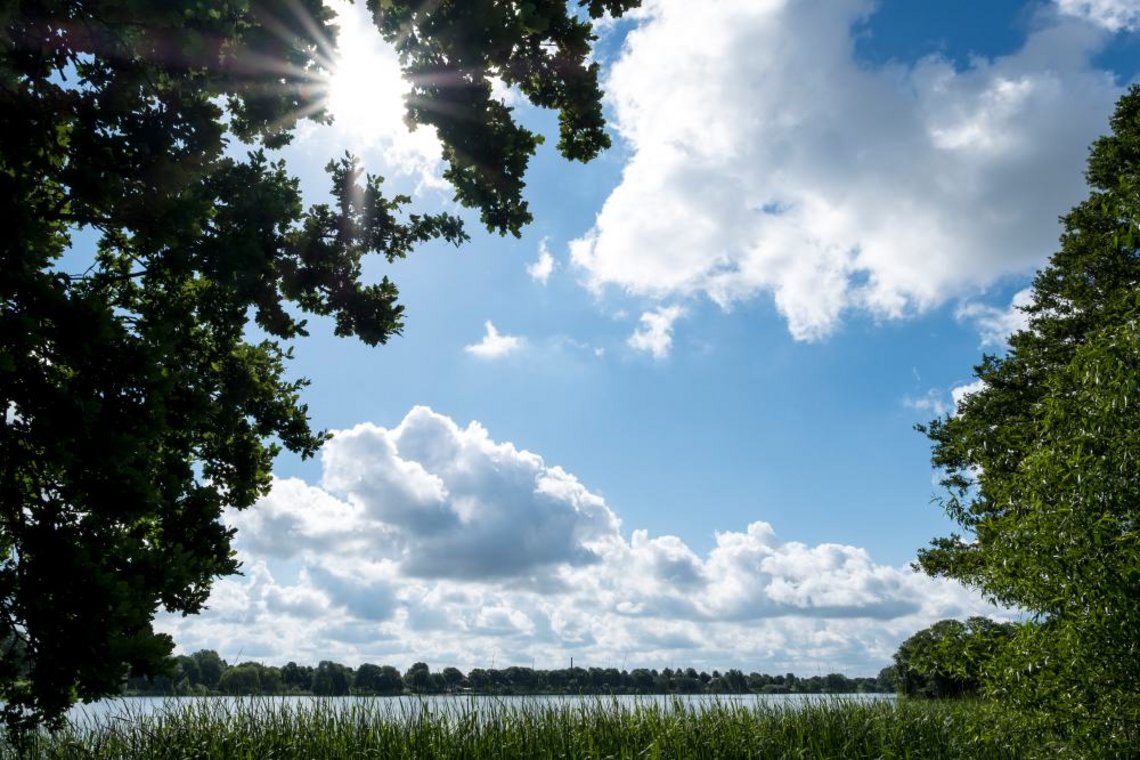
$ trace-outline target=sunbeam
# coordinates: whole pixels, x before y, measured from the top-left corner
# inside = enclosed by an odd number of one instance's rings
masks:
[[[403,121],[404,107],[403,99],[411,86],[403,79],[395,51],[384,42],[362,8],[339,0],[331,0],[328,5],[337,12],[339,32],[327,90],[326,104],[337,128],[351,138],[367,144],[386,136],[406,131]]]

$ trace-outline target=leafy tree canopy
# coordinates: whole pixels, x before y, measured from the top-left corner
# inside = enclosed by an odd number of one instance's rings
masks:
[[[0,3],[0,200],[5,227],[0,246],[0,593],[0,695],[10,727],[58,720],[73,701],[116,693],[127,671],[147,675],[162,668],[173,645],[150,626],[156,608],[192,614],[205,603],[212,579],[238,570],[222,509],[250,507],[266,490],[279,446],[309,457],[323,443],[298,398],[304,383],[284,377],[293,339],[307,334],[303,313],[332,317],[336,333],[379,345],[401,330],[403,316],[392,281],[362,282],[362,260],[373,253],[394,261],[429,239],[460,243],[466,236],[457,217],[404,213],[408,197],[385,197],[380,178],[365,174],[351,156],[329,163],[333,202],[304,207],[296,179],[267,152],[286,144],[300,118],[323,119],[324,54],[335,31],[321,0],[269,4],[250,0],[26,0]],[[525,167],[540,138],[514,122],[508,109],[491,97],[490,76],[517,86],[534,103],[560,112],[560,151],[570,159],[587,160],[606,147],[595,64],[588,63],[592,18],[625,12],[636,0],[531,3],[519,0],[368,1],[377,26],[395,44],[413,87],[406,119],[437,129],[458,201],[479,211],[490,230],[516,234],[530,218],[523,195]],[[247,158],[225,155],[233,139],[252,146]],[[251,320],[266,340],[248,341]]]
[[[1033,300],[1025,309],[1029,326],[1012,336],[1006,356],[986,356],[975,370],[982,389],[964,399],[955,415],[932,422],[925,431],[933,442],[933,463],[946,472],[944,507],[965,533],[935,540],[920,556],[920,565],[929,573],[961,579],[1000,603],[1018,606],[1037,615],[1037,625],[1022,627],[993,691],[1051,720],[1060,715],[1090,741],[1135,739],[1140,719],[1140,465],[1140,132],[1140,88],[1133,86],[1120,100],[1111,121],[1112,133],[1094,142],[1088,164],[1089,197],[1065,216],[1061,247],[1035,279]]]
[[[899,693],[912,697],[945,698],[976,696],[979,692],[989,663],[1005,646],[1016,630],[1014,624],[998,623],[983,617],[972,617],[964,622],[952,619],[943,620],[914,634],[901,644],[894,657],[895,665],[889,676],[895,683]]]

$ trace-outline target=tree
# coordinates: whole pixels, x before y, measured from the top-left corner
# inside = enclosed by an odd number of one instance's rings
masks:
[[[1000,623],[981,617],[971,617],[965,623],[952,619],[942,620],[914,634],[901,644],[894,657],[895,665],[888,677],[895,682],[898,692],[907,696],[933,698],[953,698],[975,696],[979,693],[989,662],[1001,652],[1015,633],[1015,627],[1008,623]]]
[[[730,669],[725,672],[721,678],[722,683],[725,690],[731,693],[747,693],[749,689],[747,679],[743,672],[738,669]]]
[[[465,679],[464,674],[457,668],[449,666],[444,668],[442,672],[442,676],[446,684],[447,691],[452,692],[459,688]]]
[[[475,668],[468,672],[468,680],[474,690],[480,692],[484,692],[489,690],[492,683],[489,671],[482,668]]]
[[[512,691],[525,693],[533,690],[536,684],[535,672],[532,668],[520,666],[510,666],[504,671],[505,678]]]
[[[648,693],[654,689],[654,676],[649,670],[642,668],[638,668],[633,670],[630,674],[632,685],[634,689],[637,693]]]
[[[259,678],[260,694],[277,694],[281,692],[283,683],[281,671],[278,667],[270,666],[266,666],[256,662],[250,663],[257,671]]]
[[[830,693],[844,693],[850,690],[850,682],[844,674],[832,672],[824,676],[824,690]]]
[[[284,687],[288,690],[296,692],[307,692],[311,690],[313,671],[312,667],[306,666],[299,666],[295,662],[291,661],[281,668],[281,677]]]
[[[243,663],[226,669],[222,675],[217,689],[225,694],[237,696],[246,695],[256,695],[261,693],[261,670],[253,663]]]
[[[213,650],[200,650],[190,656],[197,666],[198,682],[204,685],[209,689],[216,689],[227,666],[225,661],[221,659],[217,652]]]
[[[214,578],[238,572],[222,510],[247,508],[266,492],[278,447],[311,457],[326,436],[312,429],[299,395],[306,382],[285,377],[293,341],[307,333],[303,313],[331,318],[335,333],[380,345],[401,331],[403,314],[394,282],[362,282],[363,257],[403,258],[419,243],[437,239],[459,244],[467,235],[454,216],[404,214],[407,197],[385,198],[380,178],[365,174],[351,156],[329,163],[333,202],[304,208],[296,181],[269,152],[287,143],[299,118],[322,118],[323,49],[334,30],[322,0],[263,5],[246,0],[29,0],[0,8],[0,204],[5,222],[0,254],[0,634],[23,642],[0,653],[0,698],[13,731],[45,720],[55,726],[75,698],[88,700],[116,692],[126,673],[155,674],[168,668],[172,642],[150,625],[157,609],[189,614],[202,609]],[[592,19],[628,10],[637,0],[587,0],[587,19],[564,3],[368,0],[379,30],[398,46],[404,71],[414,80],[407,119],[436,128],[459,203],[477,209],[489,230],[515,234],[531,218],[522,194],[526,164],[540,141],[491,96],[490,76],[518,87],[535,105],[559,110],[561,153],[585,161],[609,144],[602,123],[596,64],[588,64]],[[244,159],[223,151],[234,137],[252,148]],[[251,319],[265,340],[250,340]]]
[[[197,661],[192,657],[184,655],[176,658],[176,671],[175,681],[181,689],[189,690],[198,685],[201,681],[201,676],[199,667]]]
[[[352,690],[353,694],[368,695],[375,695],[381,693],[378,683],[381,677],[380,666],[369,663],[364,663],[357,669],[353,679]]]
[[[398,694],[403,690],[403,680],[398,671],[393,667],[388,665],[380,666],[366,662],[358,668],[353,680],[353,693],[369,695],[379,695]]]
[[[933,442],[933,464],[945,471],[945,509],[966,533],[935,540],[918,561],[928,573],[960,579],[999,603],[1019,606],[1035,615],[1035,624],[1022,627],[998,670],[990,692],[1054,725],[1066,725],[1088,747],[1104,741],[1107,754],[1140,738],[1140,516],[1140,248],[1140,88],[1133,86],[1119,101],[1111,121],[1112,133],[1094,142],[1088,164],[1089,197],[1065,215],[1061,246],[1035,278],[1027,328],[1012,336],[1006,356],[986,356],[974,370],[982,389],[964,398],[955,415],[934,421],[924,430]]]
[[[387,694],[400,694],[403,690],[403,679],[400,673],[395,667],[388,665],[380,666],[380,671],[377,682],[377,687],[380,693]]]
[[[324,696],[344,696],[349,694],[352,683],[351,671],[344,665],[330,661],[320,661],[312,676],[311,689],[313,694]]]
[[[877,681],[875,689],[878,691],[901,691],[901,685],[897,666],[891,665],[880,670],[876,680]]]
[[[423,693],[429,690],[431,685],[431,672],[429,667],[426,663],[420,662],[416,662],[406,671],[403,677],[404,684],[411,690],[416,693]]]

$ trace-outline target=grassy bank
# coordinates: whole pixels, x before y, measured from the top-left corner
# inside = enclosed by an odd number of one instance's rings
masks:
[[[1025,739],[1011,732],[999,710],[976,703],[821,701],[804,706],[742,705],[725,702],[698,709],[679,704],[626,706],[601,698],[594,702],[555,704],[481,701],[447,715],[416,709],[393,715],[378,702],[357,702],[347,706],[320,701],[305,706],[271,701],[230,703],[196,700],[136,721],[113,720],[81,733],[73,730],[38,739],[21,754],[6,746],[4,756],[26,755],[50,758],[432,758],[967,758],[1020,758],[1033,754]]]

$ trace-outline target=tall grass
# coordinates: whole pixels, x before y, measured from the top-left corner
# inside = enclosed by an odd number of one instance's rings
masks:
[[[304,703],[264,700],[180,702],[154,714],[126,719],[105,719],[92,726],[36,737],[24,749],[2,746],[4,757],[85,758],[224,758],[228,760],[283,758],[570,758],[799,758],[924,758],[1020,758],[1034,754],[1024,738],[1016,736],[1000,711],[980,703],[953,703],[821,700],[796,705],[720,702],[705,705],[648,703],[631,705],[603,698],[578,702],[472,700],[450,709],[433,711],[430,702],[393,711],[382,700],[345,703],[318,701]]]

